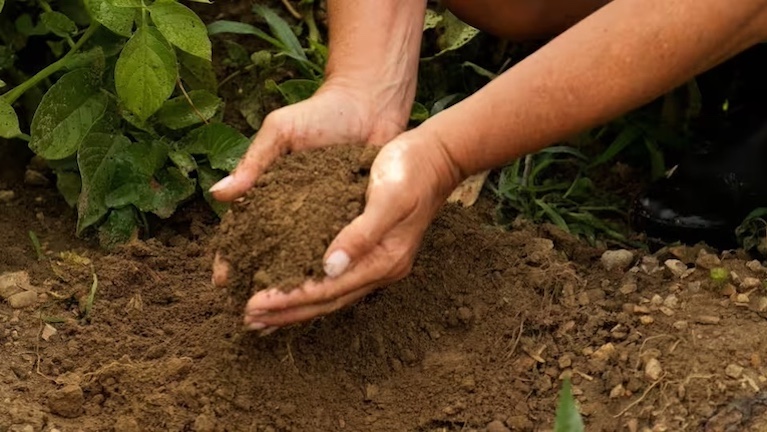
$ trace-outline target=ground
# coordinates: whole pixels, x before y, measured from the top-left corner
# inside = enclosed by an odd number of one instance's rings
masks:
[[[52,186],[24,183],[25,152],[9,156],[0,144],[0,194],[0,402],[0,431],[421,431],[551,431],[560,383],[569,375],[588,431],[763,431],[767,429],[767,316],[766,267],[741,251],[713,251],[700,246],[669,247],[652,254],[638,250],[611,252],[587,245],[553,227],[517,223],[507,231],[493,223],[494,198],[485,195],[473,208],[446,207],[429,230],[411,275],[348,309],[316,321],[261,337],[242,331],[240,305],[211,283],[212,242],[220,223],[202,202],[191,202],[147,237],[110,252],[98,249],[96,239],[74,237],[75,215]],[[28,233],[39,237],[43,257],[39,258]]]

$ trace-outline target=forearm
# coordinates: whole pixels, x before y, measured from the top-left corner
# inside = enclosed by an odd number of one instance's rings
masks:
[[[563,34],[464,101],[432,118],[423,125],[438,136],[448,156],[457,167],[462,177],[500,165],[614,118],[659,96],[765,37],[765,0],[741,0],[734,2],[723,0],[615,0]]]
[[[369,2],[342,0],[328,0],[329,36],[329,58],[326,73],[328,82],[356,87],[376,98],[376,103],[388,109],[408,115],[415,95],[418,64],[426,4],[426,0],[384,0]]]

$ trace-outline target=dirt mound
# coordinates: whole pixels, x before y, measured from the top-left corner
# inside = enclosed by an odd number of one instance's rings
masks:
[[[219,233],[212,243],[214,250],[220,251],[223,258],[232,264],[231,287],[237,298],[248,298],[254,290],[275,286],[292,289],[305,280],[324,276],[322,258],[328,246],[338,232],[363,211],[369,171],[378,149],[357,146],[349,147],[344,146],[294,153],[280,158],[246,195],[243,200],[236,202],[222,220]]]

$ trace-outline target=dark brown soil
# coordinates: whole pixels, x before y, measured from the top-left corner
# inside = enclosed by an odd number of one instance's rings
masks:
[[[411,276],[348,309],[306,325],[261,338],[241,331],[240,309],[210,283],[210,239],[216,227],[208,213],[194,206],[185,208],[150,241],[138,241],[109,255],[72,237],[75,218],[51,190],[22,187],[19,180],[8,185],[18,196],[0,207],[0,272],[27,271],[37,291],[37,303],[22,310],[0,301],[0,430],[25,431],[300,431],[550,431],[561,377],[572,375],[575,391],[589,431],[763,431],[767,423],[765,404],[767,333],[764,290],[758,285],[767,275],[761,264],[749,262],[743,254],[722,254],[722,266],[734,272],[731,286],[713,287],[706,268],[690,265],[690,274],[681,279],[664,267],[663,260],[677,256],[690,263],[698,250],[685,247],[634,260],[630,269],[604,270],[599,263],[600,253],[552,228],[520,224],[510,232],[493,227],[487,199],[470,209],[446,207],[428,232]],[[33,229],[43,242],[48,258],[38,262],[26,234]],[[87,318],[80,305],[92,286],[94,271],[98,278],[97,295]],[[660,375],[647,375],[648,364],[661,366]]]
[[[256,290],[274,286],[293,289],[305,280],[324,276],[322,258],[326,249],[337,233],[359,215],[364,207],[365,195],[369,171],[378,149],[355,146],[329,148],[290,154],[279,159],[246,195],[243,200],[233,204],[231,209],[223,218],[219,233],[211,244],[231,266],[232,290],[238,298],[250,296]]]

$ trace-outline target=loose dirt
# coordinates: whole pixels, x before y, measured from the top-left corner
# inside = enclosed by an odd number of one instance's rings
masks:
[[[355,146],[349,147],[344,146],[290,154],[278,160],[247,194],[242,201],[236,202],[222,220],[220,231],[212,242],[214,251],[219,251],[222,258],[231,264],[231,289],[237,299],[244,300],[255,290],[271,287],[296,288],[306,279],[317,279],[324,276],[322,258],[331,240],[363,210],[368,174],[378,149]]]
[[[90,242],[72,237],[76,218],[51,188],[22,186],[21,174],[1,187],[15,191],[15,199],[0,204],[0,273],[27,271],[36,297],[32,305],[18,310],[0,301],[0,431],[329,431],[551,431],[560,379],[570,376],[589,431],[762,431],[767,425],[767,369],[763,363],[767,352],[765,268],[740,252],[707,253],[699,247],[670,248],[649,256],[632,250],[618,267],[606,271],[600,260],[603,250],[591,248],[552,227],[518,224],[507,232],[493,225],[493,203],[485,196],[474,208],[446,207],[428,231],[411,275],[348,309],[322,319],[261,338],[241,330],[240,307],[210,283],[211,242],[218,225],[202,205],[190,204],[149,239],[135,242],[107,255]],[[46,256],[38,262],[27,234],[31,229],[40,237]],[[711,282],[710,267],[730,270],[727,282]],[[88,314],[83,309],[96,274],[96,297]]]

